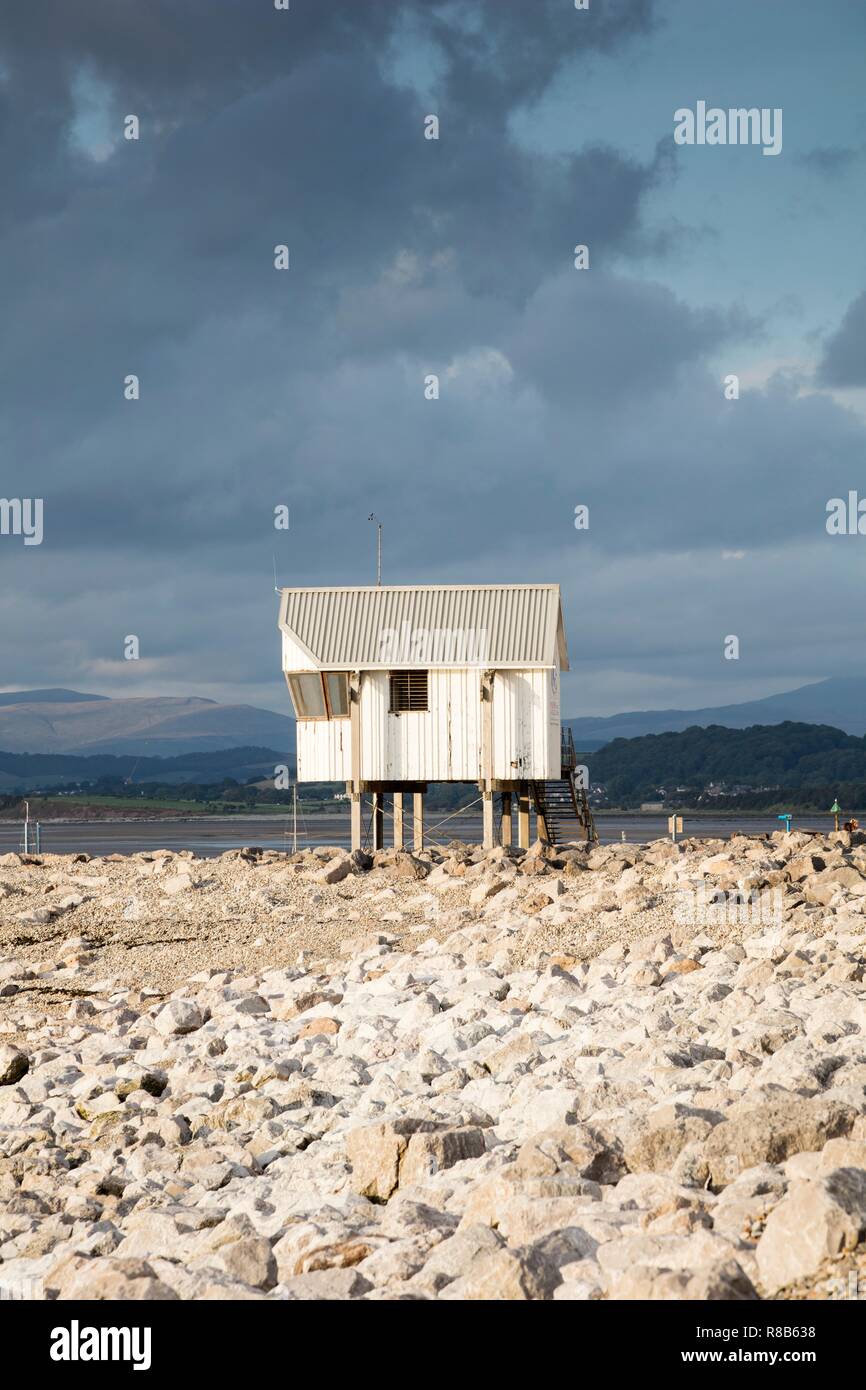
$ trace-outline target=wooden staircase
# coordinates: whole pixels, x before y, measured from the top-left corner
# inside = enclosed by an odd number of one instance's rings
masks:
[[[539,823],[539,835],[549,843],[563,844],[572,841],[598,841],[599,837],[594,822],[586,790],[576,772],[576,759],[571,730],[566,728],[562,732],[561,759],[561,776],[559,780],[536,781],[532,783],[532,792]]]

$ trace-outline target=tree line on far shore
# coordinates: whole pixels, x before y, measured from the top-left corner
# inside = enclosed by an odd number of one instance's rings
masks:
[[[866,737],[852,736],[832,727],[787,721],[781,724],[735,729],[714,725],[628,739],[619,738],[578,759],[587,765],[591,785],[604,787],[602,804],[633,808],[643,802],[663,800],[664,804],[723,810],[804,809],[828,810],[835,800],[847,808],[866,806]]]

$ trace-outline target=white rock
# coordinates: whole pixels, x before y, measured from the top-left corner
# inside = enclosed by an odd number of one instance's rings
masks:
[[[823,1261],[855,1246],[866,1229],[866,1171],[859,1168],[840,1168],[817,1180],[793,1182],[785,1198],[770,1213],[756,1250],[758,1268],[763,1286],[771,1293],[814,1273]]]
[[[171,999],[155,1015],[154,1023],[158,1032],[165,1036],[191,1033],[202,1026],[202,1016],[198,1007],[192,1000],[180,999]]]

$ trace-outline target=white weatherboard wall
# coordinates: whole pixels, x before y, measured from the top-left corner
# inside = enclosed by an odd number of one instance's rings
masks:
[[[351,778],[351,721],[347,719],[321,720],[310,720],[300,719],[296,724],[298,782],[335,782],[346,781]]]
[[[361,736],[361,777],[363,781],[477,781],[481,775],[482,707],[480,698],[481,672],[477,669],[431,669],[428,678],[429,711],[389,714],[389,677],[386,671],[363,672],[360,708]],[[560,737],[557,671],[535,669],[498,671],[493,682],[493,777],[498,780],[541,779],[559,776]],[[351,780],[351,720],[299,720],[297,724],[298,774],[300,782]]]
[[[366,781],[475,781],[479,775],[480,717],[480,677],[477,670],[433,669],[428,674],[428,712],[389,714],[389,675],[386,671],[364,672],[361,693],[361,778]]]
[[[308,671],[314,671],[319,669],[316,664],[300,644],[283,631],[282,636],[282,668],[284,672],[289,673]]]
[[[557,723],[555,749],[551,740],[548,722],[551,679],[551,670],[525,670],[496,672],[493,689],[493,777],[498,780],[541,780],[559,776],[559,728]]]
[[[297,757],[297,776],[299,782],[339,782],[351,779],[351,742],[350,719],[310,720],[300,719],[296,721]],[[283,631],[282,636],[282,655],[283,671],[290,673],[317,671],[317,667],[302,647]]]
[[[555,668],[544,673],[547,680],[547,727],[548,761],[551,768],[549,776],[555,779],[561,777],[561,676],[559,658],[557,653]]]

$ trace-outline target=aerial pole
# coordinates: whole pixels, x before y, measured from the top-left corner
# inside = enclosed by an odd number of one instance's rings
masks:
[[[376,521],[377,525],[377,569],[376,586],[381,587],[381,562],[382,540],[382,524],[373,512],[369,514],[368,521]]]

